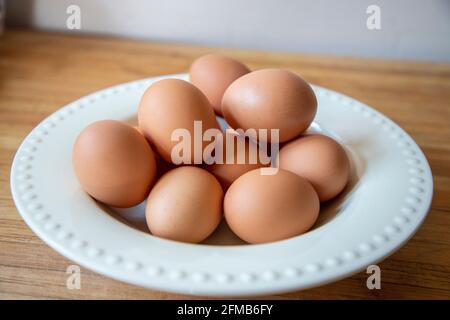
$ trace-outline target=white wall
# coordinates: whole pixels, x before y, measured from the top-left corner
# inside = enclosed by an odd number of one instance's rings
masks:
[[[450,61],[450,0],[317,0],[313,1],[297,0],[188,0],[58,0],[7,0],[7,20],[9,24],[34,26],[39,28],[72,32],[66,28],[66,7],[71,4],[78,4],[81,9],[81,31],[115,35],[137,38],[223,46],[284,51],[375,57]],[[381,9],[381,30],[368,30],[366,26],[366,8],[371,4],[377,4]]]

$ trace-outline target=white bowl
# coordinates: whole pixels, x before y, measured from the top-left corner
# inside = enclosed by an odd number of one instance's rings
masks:
[[[321,87],[313,86],[319,102],[318,112],[311,131],[320,131],[333,136],[345,146],[352,161],[352,179],[343,194],[323,207],[320,218],[314,229],[303,235],[270,244],[246,245],[234,236],[224,224],[203,244],[188,244],[156,238],[145,231],[142,206],[124,210],[109,209],[100,205],[83,192],[73,172],[71,158],[73,143],[81,130],[94,121],[105,119],[129,120],[135,118],[138,104],[143,91],[156,80],[170,77],[187,79],[186,73],[146,79],[123,84],[93,93],[65,106],[41,122],[26,138],[16,153],[11,170],[11,190],[18,210],[31,229],[45,242],[63,255],[80,265],[115,279],[149,288],[181,293],[215,296],[235,296],[279,293],[317,286],[346,277],[383,259],[404,244],[415,232],[426,216],[432,197],[432,175],[426,159],[414,140],[391,120],[364,104],[346,96]]]

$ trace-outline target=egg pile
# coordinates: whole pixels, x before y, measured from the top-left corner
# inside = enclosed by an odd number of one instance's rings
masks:
[[[147,199],[145,214],[149,230],[155,236],[182,242],[199,243],[212,234],[224,217],[231,230],[247,243],[265,243],[285,239],[305,233],[315,224],[320,210],[320,203],[336,197],[347,185],[349,174],[349,161],[343,148],[333,139],[325,135],[304,133],[316,115],[317,101],[311,86],[302,78],[290,71],[279,69],[265,69],[252,71],[237,60],[219,54],[210,54],[201,57],[193,62],[189,71],[189,81],[166,79],[155,82],[144,93],[139,104],[137,128],[116,120],[104,120],[90,124],[79,135],[73,147],[73,167],[81,186],[91,197],[109,206],[121,208],[135,206]],[[180,151],[181,163],[172,157],[178,145],[173,133],[180,129],[194,136],[197,129],[194,123],[201,123],[201,134],[215,128],[226,139],[229,132],[221,132],[216,116],[223,116],[232,129],[255,129],[258,134],[251,139],[237,134],[233,137],[242,142],[245,150],[244,158],[239,162],[235,153],[223,148],[223,161],[210,163],[197,155],[205,155],[212,142],[203,140],[200,144],[191,143],[189,150]],[[262,174],[262,170],[269,165],[260,159],[269,156],[269,148],[262,148],[262,143],[281,146],[278,154],[278,170],[271,174]],[[259,134],[262,129],[278,131],[277,142],[272,136]],[[258,153],[257,161],[250,161],[249,155],[252,150]]]

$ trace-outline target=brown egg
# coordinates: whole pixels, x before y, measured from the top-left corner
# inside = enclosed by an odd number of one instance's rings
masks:
[[[246,74],[232,83],[225,92],[222,102],[222,112],[229,125],[235,129],[240,128],[246,130],[250,128],[257,129],[279,129],[279,141],[284,142],[296,137],[308,128],[316,114],[317,102],[314,92],[308,83],[300,77],[290,71],[279,69],[263,69]],[[259,136],[261,140],[271,141],[270,136],[267,138]]]
[[[246,173],[237,179],[230,187],[226,193],[224,201],[224,207],[225,219],[232,230],[242,239],[250,243],[264,243],[281,240],[302,234],[310,229],[317,219],[320,207],[318,196],[308,181],[290,172],[281,169],[274,175],[261,175],[259,168]]]
[[[211,173],[219,180],[224,190],[227,190],[230,185],[240,176],[249,171],[263,167],[269,166],[269,164],[263,164],[261,160],[264,160],[259,155],[260,151],[257,144],[234,134],[223,134],[223,144],[222,163],[216,162],[205,167]],[[230,137],[234,139],[234,148],[227,151],[226,144],[226,137]],[[238,150],[243,154],[239,155]],[[267,154],[265,151],[264,154],[267,158]],[[252,152],[253,156],[249,156]],[[241,147],[242,144],[244,148]]]
[[[201,137],[205,130],[212,128],[220,129],[213,110],[204,94],[197,88],[188,82],[176,79],[165,79],[157,82],[150,86],[145,92],[139,105],[138,116],[139,127],[165,161],[172,162],[171,155],[173,148],[178,144],[185,140],[181,138],[173,140],[171,138],[176,129],[183,129],[188,131],[190,138],[191,153],[186,164],[196,163],[197,164],[202,162],[202,151],[209,144],[206,142],[202,142]],[[194,121],[199,121],[201,126],[198,131],[200,136],[199,147],[199,157],[195,158],[195,142]]]
[[[333,139],[323,135],[316,134],[312,135],[306,135],[290,142],[281,148],[279,155],[279,165],[281,168],[292,172],[307,179],[314,187],[321,201],[326,201],[338,195],[344,188],[348,181],[350,165],[349,160],[343,148]]]
[[[151,191],[147,201],[146,214],[146,218],[148,226],[152,234],[158,237],[179,241],[193,243],[197,243],[202,241],[208,237],[216,228],[221,221],[222,215],[223,192],[221,186],[214,176],[204,169],[192,166],[182,166],[168,172],[162,177],[158,181]]]
[[[143,136],[136,129],[129,125],[118,121],[110,120],[94,122],[82,131],[75,142],[73,150],[73,163],[76,175],[83,189],[94,198],[108,205],[116,207],[130,207],[138,204],[143,201],[148,194],[156,176],[156,164],[153,151]]]
[[[208,54],[196,59],[192,64],[189,73],[189,80],[203,92],[209,100],[215,111],[218,115],[222,115],[221,106],[222,97],[225,91],[232,82],[251,71],[243,64],[232,58],[218,54]]]

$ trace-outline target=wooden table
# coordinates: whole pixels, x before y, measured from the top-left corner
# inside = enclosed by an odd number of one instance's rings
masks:
[[[81,290],[66,290],[66,269],[71,262],[44,244],[26,225],[19,215],[12,200],[9,185],[10,167],[15,151],[28,132],[46,116],[74,99],[99,89],[127,81],[156,75],[186,71],[193,59],[207,52],[216,51],[235,56],[254,69],[266,67],[288,68],[303,75],[310,82],[342,92],[371,105],[397,122],[417,141],[429,160],[434,176],[435,191],[431,210],[425,222],[415,236],[402,248],[380,264],[382,272],[382,289],[369,291],[366,286],[367,273],[363,272],[329,285],[304,291],[273,296],[269,298],[321,299],[330,298],[342,299],[353,298],[363,299],[450,298],[450,65],[331,57],[311,55],[285,54],[251,51],[213,49],[204,47],[143,42],[96,37],[84,37],[10,29],[0,39],[0,299],[66,299],[77,298],[146,299],[187,298],[191,297],[143,289],[116,281],[83,269]]]

